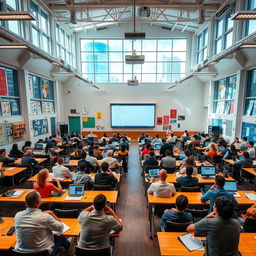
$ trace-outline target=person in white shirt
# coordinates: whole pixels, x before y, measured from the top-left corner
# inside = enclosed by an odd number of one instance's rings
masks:
[[[177,138],[178,137],[174,136],[173,132],[168,138],[166,142],[169,143],[175,143]]]
[[[15,249],[20,252],[27,253],[34,253],[41,252],[47,250],[51,256],[56,256],[58,253],[61,246],[67,249],[71,246],[69,242],[64,236],[54,236],[52,232],[62,232],[64,226],[60,219],[51,211],[47,211],[43,212],[39,209],[41,202],[41,198],[39,192],[33,191],[26,195],[25,200],[26,206],[27,206],[26,210],[18,212],[15,216],[14,221],[14,225],[16,233],[16,242]]]
[[[174,185],[175,184],[166,182],[167,177],[167,173],[166,170],[162,169],[159,171],[160,181],[158,182],[152,183],[151,184],[147,191],[149,193],[155,195],[153,196],[162,197],[171,197],[175,195],[176,194],[176,190]],[[151,179],[151,183],[152,182],[154,181],[154,177],[152,177]]]
[[[247,149],[247,145],[248,141],[247,143],[247,137],[243,137],[241,143],[241,150],[244,151]]]
[[[247,145],[248,149],[249,150],[247,150],[251,159],[255,159],[256,151],[254,147],[254,142],[250,141],[249,141]]]
[[[58,157],[57,161],[57,165],[53,167],[52,166],[53,176],[55,178],[71,178],[73,174],[67,167],[63,166],[64,162],[64,158],[62,157]]]
[[[99,165],[98,161],[96,157],[94,157],[93,152],[93,150],[89,150],[89,154],[87,155],[85,160],[91,163],[93,166],[98,167]]]
[[[234,142],[230,145],[234,145],[236,148],[236,149],[240,150],[241,148],[241,144],[238,137],[235,137]]]
[[[162,140],[159,136],[158,133],[155,138],[154,138],[152,142],[154,145],[158,144],[162,144]]]
[[[105,139],[107,143],[109,140],[109,138],[105,132],[103,136],[100,140],[102,143],[103,139]]]
[[[118,162],[118,160],[117,159],[112,157],[112,150],[108,150],[107,153],[107,157],[102,160],[102,164],[103,162],[107,162],[109,164],[109,168],[113,170],[114,170],[122,165]]]

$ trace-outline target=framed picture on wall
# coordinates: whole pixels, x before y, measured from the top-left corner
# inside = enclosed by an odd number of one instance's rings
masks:
[[[10,100],[11,114],[14,115],[20,115],[20,107],[19,102],[20,101],[14,99]]]
[[[42,79],[41,82],[41,88],[42,98],[44,99],[48,99],[49,97],[49,81],[44,79]]]
[[[31,114],[39,115],[42,114],[41,106],[41,102],[39,101],[31,101]]]
[[[5,116],[10,116],[11,114],[11,108],[10,101],[8,100],[2,100],[1,103],[2,115]]]

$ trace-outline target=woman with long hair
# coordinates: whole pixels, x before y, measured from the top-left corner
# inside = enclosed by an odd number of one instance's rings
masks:
[[[60,194],[61,192],[62,194],[62,189],[61,185],[59,181],[55,179],[51,180],[57,183],[57,187],[53,184],[48,181],[49,177],[49,172],[47,168],[40,170],[37,176],[37,180],[34,184],[33,186],[35,191],[39,192],[42,198],[50,197],[52,192],[52,191]]]
[[[16,143],[14,143],[11,150],[9,155],[12,157],[19,158],[20,158],[24,155],[23,154],[18,148],[18,144]]]
[[[23,147],[22,146],[22,150],[25,154],[26,150],[31,149],[32,144],[31,141],[26,141]]]
[[[218,149],[215,143],[211,143],[210,145],[210,149],[207,153],[207,156],[210,158],[214,158],[214,156],[218,156],[219,154]]]
[[[186,172],[186,168],[187,166],[191,166],[193,167],[193,171],[192,175],[197,175],[197,172],[196,163],[193,157],[188,157],[186,161],[180,166],[180,170],[179,173],[181,174],[185,174]]]

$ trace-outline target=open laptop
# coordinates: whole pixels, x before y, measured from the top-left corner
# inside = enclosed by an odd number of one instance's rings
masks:
[[[152,178],[150,177],[155,177],[155,178],[159,177],[159,175],[160,169],[149,169],[149,177]]]
[[[43,149],[43,144],[39,143],[36,143],[35,145],[35,149],[38,150],[43,150],[44,148]]]
[[[160,150],[162,145],[160,144],[155,144],[155,148],[156,150]]]
[[[67,164],[70,162],[70,157],[68,156],[67,155],[64,159],[64,163]]]
[[[119,142],[117,141],[112,141],[112,145],[117,146],[119,145]]]
[[[208,142],[204,142],[205,147],[206,147],[211,143],[207,141]]]
[[[243,158],[243,156],[241,155],[237,157],[239,158],[237,159],[242,160]]]
[[[103,154],[103,159],[106,158],[107,158],[107,151],[104,151]]]
[[[232,192],[235,198],[236,197],[240,197],[240,196],[237,192],[237,185],[236,181],[225,181],[224,189],[227,191]]]
[[[201,166],[201,174],[202,178],[207,179],[214,179],[215,177],[216,171],[214,166]]]
[[[179,156],[180,160],[183,160],[185,158],[185,154],[184,153],[180,153]]]
[[[68,201],[69,200],[74,201],[72,200],[79,201],[83,198],[84,194],[84,185],[82,184],[70,184],[69,187],[68,191],[69,193],[67,197],[64,199]]]

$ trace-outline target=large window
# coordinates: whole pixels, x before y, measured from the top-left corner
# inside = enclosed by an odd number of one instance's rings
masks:
[[[15,70],[4,67],[0,67],[1,93],[0,92],[1,110],[1,115],[3,116],[20,115],[20,100],[19,96],[18,79],[18,72]]]
[[[215,54],[217,54],[226,49],[232,45],[233,35],[233,20],[231,20],[231,16],[233,15],[234,9],[234,5],[233,3],[231,10],[220,18],[219,17],[216,21],[215,30]]]
[[[256,69],[248,71],[247,87],[245,101],[245,109],[244,114],[248,116],[256,116]]]
[[[197,43],[197,64],[201,63],[203,61],[207,58],[207,51],[208,35],[208,29],[206,29],[198,36]]]
[[[60,24],[56,24],[56,32],[57,50],[57,57],[62,59],[66,61],[68,64],[72,65],[73,55],[72,56],[71,45],[71,36],[64,31],[59,25]]]
[[[213,113],[220,114],[233,114],[235,105],[234,98],[235,91],[236,87],[236,76],[232,76],[215,82],[214,89],[214,90]]]
[[[31,33],[32,43],[46,52],[50,53],[50,34],[49,21],[49,17],[47,13],[43,10],[41,9],[39,5],[35,4],[32,0],[30,2],[30,9],[35,18],[35,20],[31,22]]]
[[[174,82],[184,76],[186,71],[187,39],[169,39],[149,40],[151,39],[133,41],[125,40],[89,40],[81,39],[81,65],[82,75],[89,80],[98,83],[125,83],[136,76],[139,82],[146,83],[163,83]],[[135,50],[137,55],[145,55],[145,63],[141,65],[137,64],[133,65],[125,63],[125,55],[132,55]]]
[[[245,34],[246,36],[256,31],[256,20],[246,20],[245,23]],[[246,9],[249,10],[254,10],[255,12],[256,8],[256,0],[247,0],[246,3]]]

